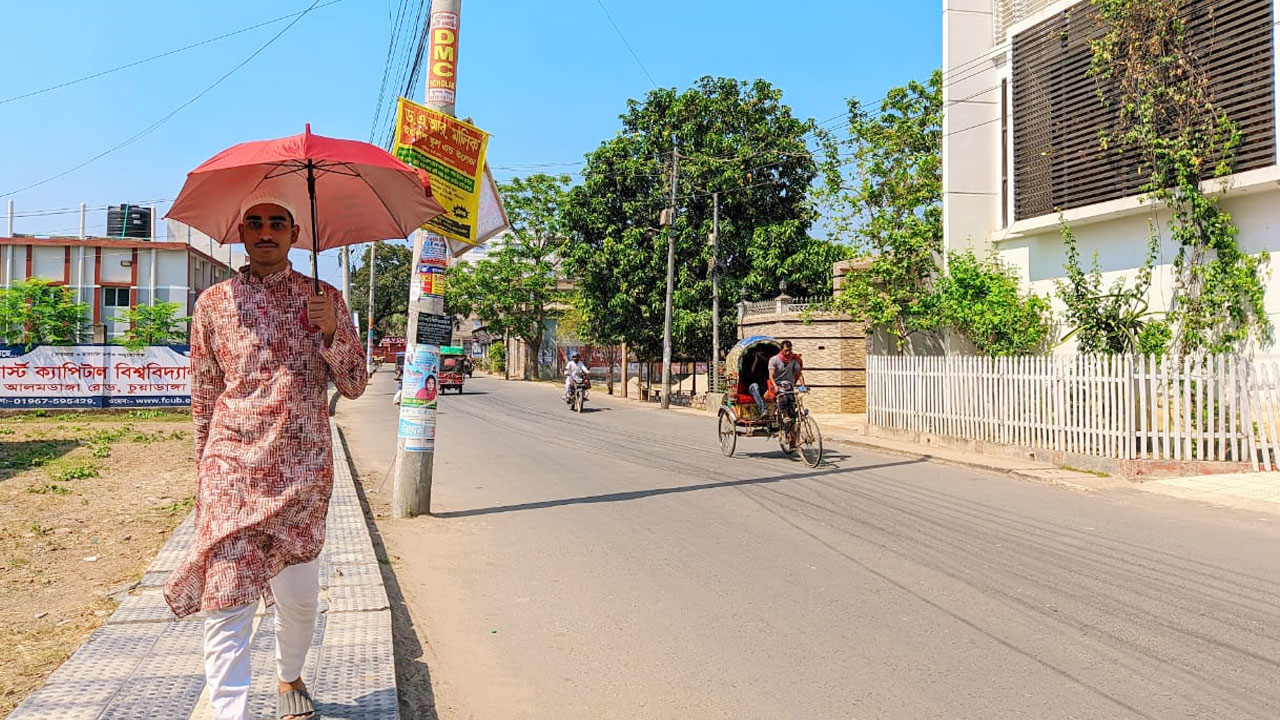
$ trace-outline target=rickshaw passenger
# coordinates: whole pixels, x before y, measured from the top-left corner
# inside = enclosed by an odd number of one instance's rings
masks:
[[[751,354],[749,369],[743,375],[749,393],[755,401],[761,418],[766,414],[766,404],[761,392],[761,387],[768,379],[768,366],[769,358],[763,348],[756,348]]]

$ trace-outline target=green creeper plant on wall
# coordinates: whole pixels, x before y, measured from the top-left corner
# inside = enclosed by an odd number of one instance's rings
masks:
[[[1264,266],[1269,260],[1268,254],[1247,255],[1237,244],[1238,230],[1230,214],[1221,208],[1217,194],[1206,193],[1200,184],[1206,179],[1223,178],[1232,172],[1234,156],[1243,139],[1238,127],[1214,101],[1208,80],[1192,52],[1184,19],[1180,15],[1185,0],[1092,0],[1105,32],[1092,43],[1091,74],[1102,82],[1099,98],[1117,108],[1117,129],[1102,136],[1103,148],[1139,156],[1139,170],[1146,178],[1142,192],[1171,210],[1170,233],[1176,244],[1174,299],[1169,312],[1171,349],[1178,354],[1237,352],[1251,340],[1270,342],[1273,329],[1265,310]]]

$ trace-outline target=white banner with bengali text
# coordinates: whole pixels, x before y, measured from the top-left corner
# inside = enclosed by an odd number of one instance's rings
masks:
[[[190,404],[190,365],[189,348],[184,346],[154,346],[134,352],[120,346],[87,344],[66,346],[36,346],[29,350],[21,346],[0,346],[0,409],[35,408],[125,408],[186,406]]]

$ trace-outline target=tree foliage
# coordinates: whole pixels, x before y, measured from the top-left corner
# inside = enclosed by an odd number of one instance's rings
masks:
[[[55,285],[42,278],[32,278],[12,284],[9,288],[0,289],[0,337],[5,343],[25,346],[74,344],[86,329],[88,304],[75,302],[73,290],[65,286]]]
[[[844,256],[844,249],[808,235],[816,216],[807,196],[818,169],[805,140],[816,128],[815,122],[795,119],[778,89],[762,79],[749,83],[729,78],[704,77],[682,92],[668,87],[652,91],[642,100],[630,100],[619,133],[589,154],[583,182],[570,191],[566,220],[573,242],[565,249],[566,270],[577,281],[583,316],[596,339],[627,343],[642,358],[658,358],[662,349],[667,259],[667,232],[659,226],[659,213],[670,204],[672,151],[679,153],[676,187],[678,213],[672,230],[676,269],[673,296],[673,349],[677,357],[705,357],[711,350],[711,251],[707,239],[712,228],[713,192],[720,191],[719,257],[722,343],[731,343],[735,332],[731,309],[738,300],[774,297],[783,281],[791,295],[829,293],[832,263]]]
[[[937,321],[940,326],[955,331],[969,342],[977,352],[984,355],[999,356],[1035,354],[1044,350],[1051,336],[1050,305],[1048,301],[1034,294],[1022,294],[1018,277],[996,258],[979,259],[972,251],[949,254],[946,274],[939,279],[933,301],[937,306]]]
[[[179,317],[178,313],[182,307],[181,303],[171,302],[161,302],[150,305],[136,305],[125,310],[122,315],[113,318],[113,321],[130,324],[123,336],[112,341],[132,351],[140,350],[153,345],[178,345],[187,344],[188,334],[186,326],[191,320],[190,316]]]
[[[378,245],[373,257],[376,264],[374,326],[376,339],[386,336],[399,336],[405,333],[408,308],[408,293],[413,261],[411,249],[401,244],[383,242]],[[358,313],[367,322],[368,313],[369,267],[370,246],[366,246],[351,276],[351,296],[348,303],[350,308]]]
[[[819,192],[832,233],[856,246],[864,268],[847,276],[842,292],[834,300],[835,309],[859,318],[894,337],[899,351],[912,334],[937,326],[937,303],[931,301],[942,251],[941,176],[942,91],[940,71],[935,71],[925,83],[914,81],[891,90],[877,108],[867,108],[855,99],[849,101],[849,139],[839,141],[828,137],[823,168],[825,182]]]
[[[569,177],[535,174],[502,184],[499,188],[511,225],[500,246],[478,263],[462,262],[451,267],[446,282],[446,307],[456,316],[476,315],[493,334],[511,334],[536,349],[542,346],[548,316],[566,293],[561,289],[560,254],[565,242],[564,208]],[[526,377],[533,377],[533,353],[525,369]]]

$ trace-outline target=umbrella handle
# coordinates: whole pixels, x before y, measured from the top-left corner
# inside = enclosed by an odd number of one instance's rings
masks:
[[[318,254],[319,250],[317,216],[315,164],[313,160],[307,159],[307,182],[309,197],[312,238],[313,243],[311,259],[314,291],[315,295],[323,295],[318,278]]]

